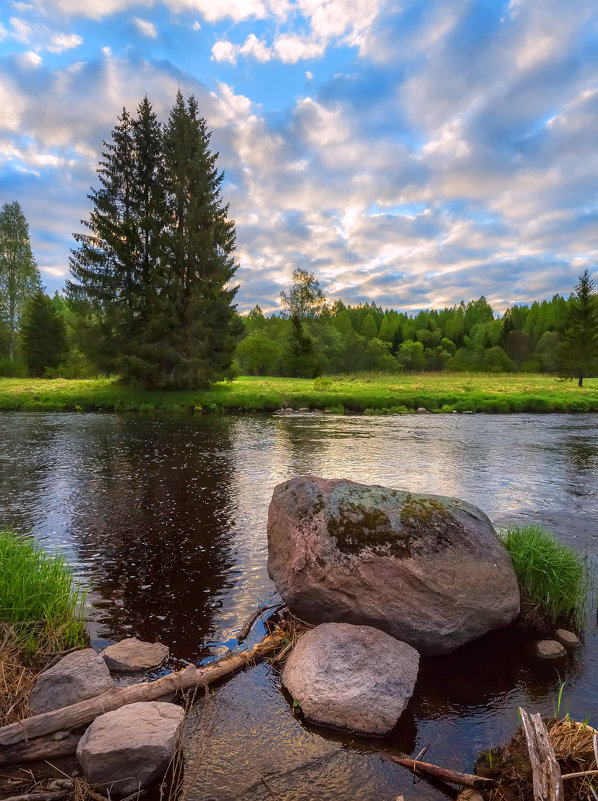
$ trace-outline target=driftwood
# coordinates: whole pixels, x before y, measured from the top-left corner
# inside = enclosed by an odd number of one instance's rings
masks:
[[[261,604],[249,615],[243,624],[237,637],[239,643],[244,641],[247,637],[258,618],[265,612],[281,606],[281,603],[273,603],[269,604]]]
[[[173,693],[177,694],[193,688],[204,687],[229,676],[250,664],[258,662],[272,654],[285,643],[285,634],[277,633],[266,637],[251,649],[227,656],[202,668],[197,668],[191,665],[179,672],[173,673],[154,681],[109,690],[91,699],[60,709],[40,714],[0,728],[0,756],[6,746],[12,746],[59,731],[75,729],[91,722],[99,715],[131,703],[158,700]]]
[[[73,734],[69,732],[61,731],[46,737],[41,737],[11,746],[5,746],[0,749],[0,765],[20,763],[67,756],[75,752],[79,741],[82,735]]]
[[[519,708],[523,728],[527,743],[533,775],[533,785],[534,801],[564,801],[564,789],[561,773],[548,733],[539,713],[528,715],[522,707]]]
[[[441,780],[452,784],[479,789],[486,787],[490,784],[496,784],[494,780],[470,774],[466,774],[437,766],[429,763],[407,758],[397,757],[390,755],[385,755],[390,759],[400,765],[412,771],[414,774]]]
[[[33,792],[17,796],[14,796],[4,799],[4,801],[57,801],[57,799],[65,798],[72,790],[67,789],[60,789],[62,790],[45,791]]]

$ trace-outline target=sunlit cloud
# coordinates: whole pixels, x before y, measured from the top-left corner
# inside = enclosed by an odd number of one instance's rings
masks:
[[[136,17],[133,18],[133,22],[142,35],[155,39],[159,35],[156,26],[152,22]]]
[[[56,53],[60,53],[66,50],[77,48],[83,43],[83,39],[79,35],[72,33],[74,34],[58,34],[53,36],[49,45],[47,45],[47,49],[51,52]]]

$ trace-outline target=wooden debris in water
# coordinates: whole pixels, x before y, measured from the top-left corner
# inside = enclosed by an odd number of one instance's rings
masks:
[[[521,706],[519,710],[526,739],[532,769],[534,801],[564,801],[564,789],[560,766],[556,759],[551,741],[545,726],[539,713],[529,715]]]

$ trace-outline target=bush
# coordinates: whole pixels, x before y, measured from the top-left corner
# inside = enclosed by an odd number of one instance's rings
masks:
[[[18,535],[11,531],[0,531],[0,620],[12,626],[25,650],[31,656],[38,654],[66,650],[86,644],[86,635],[83,614],[84,597],[80,592],[79,586],[75,584],[70,570],[61,556],[50,554],[37,546],[31,537]]]
[[[549,631],[559,625],[568,626],[580,632],[583,627],[586,598],[590,587],[589,573],[586,560],[559,541],[550,533],[536,524],[523,527],[510,527],[501,533],[501,538],[512,559],[520,588],[522,620],[527,626],[541,632]]]

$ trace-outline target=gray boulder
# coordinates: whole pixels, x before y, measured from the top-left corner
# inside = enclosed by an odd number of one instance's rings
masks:
[[[92,649],[88,648],[68,654],[52,667],[40,674],[30,694],[28,704],[34,715],[65,707],[78,702],[92,698],[115,686],[103,658]]]
[[[151,643],[139,640],[132,636],[106,648],[101,654],[110,670],[118,672],[136,672],[148,670],[158,667],[169,655],[168,647],[160,643]]]
[[[419,654],[415,649],[375,628],[341,623],[329,623],[320,625],[304,634],[298,641],[286,663],[282,676],[282,683],[297,702],[306,718],[318,723],[368,734],[384,735],[394,727],[412,695],[418,672]]]
[[[455,498],[422,495],[344,480],[328,480],[305,475],[278,485],[274,491],[268,515],[268,572],[291,612],[311,623],[344,622],[374,626],[409,644],[424,654],[447,653],[493,629],[505,626],[519,614],[519,590],[512,562],[486,515],[474,506]]]
[[[128,794],[144,787],[164,772],[175,751],[184,715],[183,709],[172,704],[159,702],[140,702],[125,706],[97,717],[82,737],[77,748],[77,757],[89,782],[112,794]]]

